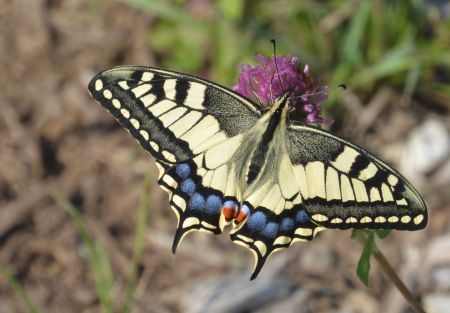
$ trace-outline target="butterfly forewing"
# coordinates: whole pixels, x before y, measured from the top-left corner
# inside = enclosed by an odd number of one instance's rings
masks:
[[[151,68],[132,66],[123,66],[104,71],[93,78],[89,85],[89,90],[95,99],[113,114],[126,129],[138,140],[140,144],[156,158],[168,163],[184,162],[213,146],[250,128],[259,117],[260,111],[255,105],[234,93],[219,86],[192,76]]]

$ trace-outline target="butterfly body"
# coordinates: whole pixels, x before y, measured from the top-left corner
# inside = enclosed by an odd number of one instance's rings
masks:
[[[232,224],[231,240],[252,250],[257,260],[252,278],[256,277],[268,256],[276,250],[288,247],[294,242],[312,240],[317,233],[326,228],[344,229],[355,228],[413,230],[425,227],[427,220],[426,206],[417,191],[396,171],[368,152],[319,128],[289,120],[289,98],[285,95],[279,98],[267,110],[263,110],[251,101],[221,86],[193,76],[149,67],[121,66],[100,73],[89,83],[89,89],[94,98],[113,114],[120,122],[156,160],[160,173],[158,184],[169,193],[170,205],[179,220],[173,246],[173,252],[187,233],[197,230],[220,234],[227,224]]]

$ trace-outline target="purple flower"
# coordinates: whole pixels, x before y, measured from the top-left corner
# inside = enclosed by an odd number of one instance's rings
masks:
[[[247,64],[241,65],[241,71],[238,84],[232,87],[233,90],[248,98],[256,100],[265,108],[271,105],[278,98],[290,90],[290,103],[291,109],[300,108],[304,114],[303,122],[314,124],[331,124],[332,120],[323,119],[321,116],[322,109],[320,104],[328,98],[328,86],[321,86],[315,83],[310,73],[309,66],[305,65],[302,70],[300,66],[300,62],[298,58],[290,56],[276,56],[276,61],[278,68],[278,72],[275,63],[275,57],[267,58],[257,54],[254,58],[261,65],[253,66]]]

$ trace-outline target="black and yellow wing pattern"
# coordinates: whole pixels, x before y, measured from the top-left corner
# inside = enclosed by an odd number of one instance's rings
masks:
[[[224,87],[190,75],[154,68],[135,66],[120,66],[101,72],[93,78],[89,85],[89,91],[96,100],[109,111],[156,160],[160,173],[158,183],[169,193],[170,204],[179,221],[172,248],[174,252],[185,234],[196,230],[219,234],[227,224],[232,223],[231,240],[248,248],[255,254],[256,262],[252,278],[256,277],[268,256],[274,251],[288,247],[294,242],[312,240],[317,233],[326,228],[346,229],[352,228],[414,230],[425,227],[427,220],[426,206],[417,191],[397,172],[368,152],[321,129],[288,120],[288,97],[281,97],[266,111],[251,101]]]

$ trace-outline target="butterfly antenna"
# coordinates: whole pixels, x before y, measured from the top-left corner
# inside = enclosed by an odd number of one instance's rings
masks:
[[[278,68],[277,61],[276,56],[277,58],[276,47],[276,43],[275,39],[272,39],[270,40],[273,45],[273,49],[274,59],[275,66],[278,76],[282,89],[283,90],[285,90],[284,87],[283,83],[281,79],[280,73]]]
[[[256,90],[253,85],[251,80],[249,77],[249,83],[251,88],[254,95],[258,100],[262,108],[263,107],[264,107],[263,103],[261,99],[256,91]]]
[[[295,97],[292,99],[296,99],[305,96],[309,96],[322,94],[327,93],[336,89],[341,88],[339,89],[346,90],[347,88],[348,87],[344,84],[340,84],[336,86],[329,90],[323,90],[318,92],[310,93],[306,93],[300,96]]]
[[[271,82],[269,88],[270,100],[273,105],[273,91],[272,93],[273,80],[275,76],[275,73],[273,73],[271,78]]]

